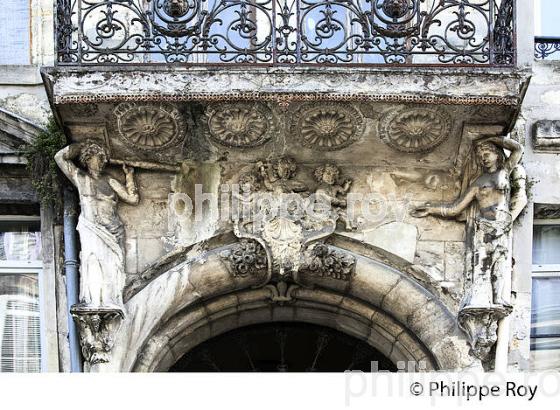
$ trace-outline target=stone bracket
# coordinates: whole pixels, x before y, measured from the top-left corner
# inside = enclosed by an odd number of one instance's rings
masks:
[[[489,305],[487,306],[467,306],[460,310],[458,317],[458,322],[459,326],[467,335],[471,349],[471,354],[484,362],[489,360],[491,351],[497,340],[497,335],[498,321],[510,314],[512,310],[512,306],[496,305]]]
[[[78,304],[71,307],[71,314],[77,325],[79,330],[81,350],[85,361],[92,365],[103,363],[108,363],[110,360],[110,353],[114,344],[114,336],[119,329],[124,318],[124,310],[120,307],[116,305],[112,306],[94,306],[86,304]]]

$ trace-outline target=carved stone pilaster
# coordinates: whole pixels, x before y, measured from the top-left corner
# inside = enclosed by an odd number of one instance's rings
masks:
[[[71,307],[71,314],[77,325],[79,330],[81,350],[85,361],[92,365],[103,363],[108,363],[110,360],[110,353],[114,344],[114,335],[119,329],[124,318],[124,310],[118,306],[93,306],[85,304],[78,304]]]
[[[471,354],[484,362],[488,360],[493,347],[497,340],[498,321],[511,313],[512,308],[508,306],[495,305],[493,306],[483,306],[479,307],[473,306],[468,306],[462,309],[459,313],[458,320],[459,326],[467,335],[471,349]]]

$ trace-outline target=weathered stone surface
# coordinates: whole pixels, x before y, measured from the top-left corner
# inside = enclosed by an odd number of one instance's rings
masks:
[[[560,152],[560,121],[546,120],[540,120],[535,123],[533,127],[533,143],[535,151],[556,152]]]
[[[445,280],[451,282],[462,283],[465,271],[465,246],[464,242],[445,242]]]
[[[520,84],[524,79],[524,74],[496,69],[472,70],[464,71],[451,68],[446,68],[446,75],[442,75],[439,70],[421,68],[392,70],[388,69],[329,68],[329,76],[325,76],[325,70],[308,68],[298,70],[295,76],[293,68],[284,68],[241,70],[231,67],[227,70],[199,68],[192,67],[187,70],[176,68],[172,71],[153,68],[140,72],[131,67],[121,67],[120,70],[110,71],[80,72],[69,68],[52,70],[47,74],[54,83],[54,99],[57,104],[61,102],[63,97],[90,95],[95,98],[104,95],[158,95],[177,95],[223,93],[225,89],[233,93],[252,92],[286,92],[290,93],[313,92],[324,92],[357,95],[363,93],[375,93],[385,89],[395,94],[402,93],[413,94],[439,94],[462,97],[466,94],[472,96],[491,96],[510,97],[517,96]]]
[[[44,71],[53,102],[73,141],[92,139],[107,146],[113,166],[108,175],[122,184],[121,166],[135,166],[140,200],[131,205],[119,204],[116,213],[124,225],[127,281],[127,314],[115,345],[115,362],[104,368],[131,369],[135,363],[124,355],[145,352],[169,366],[195,344],[239,326],[281,320],[299,321],[334,327],[378,346],[393,360],[416,360],[434,355],[448,368],[463,367],[462,350],[467,338],[454,334],[457,322],[451,311],[462,294],[465,223],[448,220],[420,220],[409,215],[410,209],[425,202],[453,201],[461,190],[464,163],[468,160],[473,129],[504,129],[516,109],[527,73],[497,69],[361,68],[286,68],[222,69],[193,67],[129,68],[84,70],[61,67]],[[267,192],[277,199],[281,194],[318,195],[328,198],[333,206],[327,226],[309,218],[294,222],[288,218],[271,217],[260,226],[253,218],[219,218],[206,205],[197,217],[177,218],[180,204],[169,201],[169,195],[224,194],[219,203],[228,202],[233,190],[220,184],[241,184],[252,192]],[[231,231],[236,237],[258,242],[263,252],[246,251],[230,241],[214,245],[214,238]],[[452,332],[457,338],[450,355],[433,349]],[[346,234],[345,246],[334,245],[335,231]],[[450,299],[442,289],[453,286],[454,296]],[[138,369],[158,368],[153,361]],[[362,196],[352,204],[351,194]]]
[[[399,222],[392,222],[371,230],[365,231],[360,235],[355,236],[361,239],[366,243],[376,246],[400,257],[410,262],[414,262],[416,251],[418,230],[415,225]]]
[[[445,242],[433,241],[419,241],[417,245],[416,253],[414,261],[416,265],[422,266],[425,271],[436,281],[440,281],[444,280],[444,276],[445,268],[444,264],[446,255],[445,252]]]

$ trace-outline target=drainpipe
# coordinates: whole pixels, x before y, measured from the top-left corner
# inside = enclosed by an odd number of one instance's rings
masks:
[[[495,363],[494,370],[495,372],[506,373],[508,370],[509,342],[510,334],[511,314],[501,319],[498,323],[497,338],[495,353]],[[513,242],[510,236],[509,247],[510,251],[509,258],[509,267],[504,274],[504,282],[503,297],[506,302],[511,303],[512,277],[512,262]]]
[[[63,223],[64,229],[64,251],[65,259],[64,263],[66,279],[66,285],[67,303],[68,309],[67,313],[68,321],[68,333],[70,356],[71,372],[82,372],[82,362],[81,358],[79,338],[76,325],[70,313],[70,307],[78,303],[79,296],[78,247],[76,231],[78,209],[76,197],[69,189],[65,188],[63,197],[64,205],[64,219]]]

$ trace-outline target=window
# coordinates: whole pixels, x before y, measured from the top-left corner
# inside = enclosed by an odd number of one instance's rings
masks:
[[[532,366],[533,370],[560,369],[560,220],[542,220],[535,223],[533,235],[533,271],[531,329],[531,348]]]
[[[534,0],[535,8],[535,36],[542,37],[560,37],[560,29],[558,26],[558,20],[560,16],[560,2],[557,0]]]
[[[39,284],[41,269],[41,246],[40,225],[37,218],[27,218],[27,220],[10,221],[0,220],[0,372],[41,372],[41,326],[39,300]]]
[[[30,63],[30,0],[5,0],[1,2],[0,15],[0,20],[3,24],[0,24],[0,65],[25,65]]]

